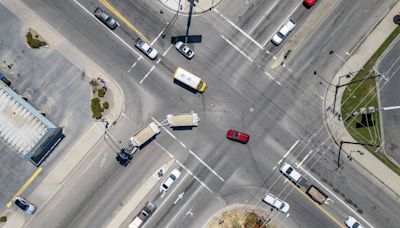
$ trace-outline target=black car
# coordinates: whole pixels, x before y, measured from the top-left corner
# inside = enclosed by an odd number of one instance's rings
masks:
[[[94,15],[109,28],[112,30],[113,30],[119,26],[119,23],[105,12],[102,9],[98,8],[94,11]]]

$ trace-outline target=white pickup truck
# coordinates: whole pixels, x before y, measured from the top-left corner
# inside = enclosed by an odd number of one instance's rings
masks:
[[[271,40],[272,43],[278,46],[279,45],[280,45],[288,34],[294,29],[296,25],[294,21],[290,19],[289,20],[274,36],[273,36]]]
[[[262,200],[262,201],[275,208],[284,213],[288,212],[290,206],[289,205],[289,204],[275,196],[270,193],[268,193]]]
[[[280,170],[282,173],[284,175],[295,184],[299,187],[306,187],[308,186],[308,182],[307,179],[302,176],[298,171],[294,169],[292,165],[286,162],[280,167]]]

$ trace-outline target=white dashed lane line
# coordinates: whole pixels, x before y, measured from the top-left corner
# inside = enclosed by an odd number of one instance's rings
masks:
[[[222,39],[223,39],[235,49],[241,54],[245,57],[251,62],[253,62],[253,59],[252,59],[241,50],[230,41],[222,35],[220,35]]]

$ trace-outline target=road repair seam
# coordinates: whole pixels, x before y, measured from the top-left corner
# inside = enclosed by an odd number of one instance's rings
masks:
[[[223,178],[215,171],[209,166],[196,154],[190,149],[187,150],[201,163],[208,169],[223,182],[225,182]],[[154,121],[160,126],[172,137],[179,143],[184,145],[183,143],[176,138],[176,136],[175,136],[163,126],[153,117],[151,117],[153,121]],[[186,149],[186,144],[185,147]]]

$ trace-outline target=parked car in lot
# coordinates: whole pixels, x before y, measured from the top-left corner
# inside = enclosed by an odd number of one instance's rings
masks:
[[[171,186],[175,183],[178,178],[180,177],[181,173],[178,169],[174,169],[167,178],[162,184],[161,186],[161,190],[165,192],[169,190]]]
[[[19,207],[21,209],[26,213],[29,215],[33,215],[37,209],[35,205],[32,204],[23,198],[21,197],[16,197],[15,202],[14,200],[15,205]]]
[[[354,217],[350,216],[348,216],[345,220],[345,225],[349,228],[363,228],[363,227]]]
[[[94,15],[109,28],[112,30],[119,26],[119,23],[105,12],[100,8],[96,8],[95,12],[94,10]]]
[[[231,129],[227,131],[227,138],[232,140],[235,141],[245,144],[247,144],[249,140],[250,136],[247,134]]]
[[[143,40],[141,38],[137,38],[136,42],[135,43],[135,47],[136,47],[149,57],[151,60],[155,60],[157,58],[158,54],[158,52]]]
[[[290,19],[289,20],[274,36],[273,36],[271,40],[272,43],[278,46],[279,45],[283,42],[283,41],[288,35],[295,27],[296,26],[295,22]]]
[[[303,5],[307,8],[309,8],[313,6],[317,0],[304,0],[303,3]]]
[[[269,193],[261,200],[276,209],[284,213],[288,212],[290,206],[289,205],[289,204],[275,196]]]
[[[187,58],[190,59],[194,56],[194,51],[189,48],[186,44],[181,41],[177,41],[179,42],[176,42],[175,47],[177,50]]]

